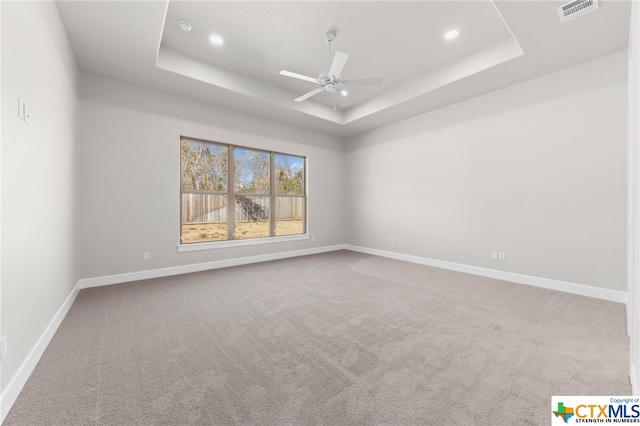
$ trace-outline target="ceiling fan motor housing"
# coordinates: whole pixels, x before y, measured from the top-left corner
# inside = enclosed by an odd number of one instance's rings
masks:
[[[325,89],[326,91],[334,93],[337,91],[336,86],[340,84],[340,80],[339,79],[331,78],[327,75],[329,74],[325,72],[319,75],[319,78],[320,82]]]

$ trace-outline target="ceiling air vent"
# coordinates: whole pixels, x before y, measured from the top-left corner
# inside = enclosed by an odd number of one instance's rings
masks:
[[[558,12],[561,22],[564,23],[597,9],[598,7],[598,0],[578,0],[573,2],[566,4],[558,8]]]

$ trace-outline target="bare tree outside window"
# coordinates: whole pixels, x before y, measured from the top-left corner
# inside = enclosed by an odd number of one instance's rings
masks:
[[[181,182],[183,190],[227,191],[228,169],[228,164],[227,147],[210,143],[205,143],[186,140],[181,140],[181,153],[182,159],[181,166]]]

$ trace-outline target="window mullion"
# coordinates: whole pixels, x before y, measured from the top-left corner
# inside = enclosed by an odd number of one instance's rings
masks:
[[[275,184],[276,180],[275,173],[275,153],[271,151],[270,156],[270,167],[269,171],[270,177],[270,216],[270,236],[276,236],[276,193]]]
[[[303,161],[303,182],[302,184],[304,213],[303,218],[303,224],[302,233],[308,233],[308,189],[307,185],[308,175],[308,167],[307,160],[306,157]]]
[[[235,188],[235,165],[234,150],[232,145],[228,145],[228,193],[227,216],[227,236],[229,240],[235,240],[235,225],[236,211]]]

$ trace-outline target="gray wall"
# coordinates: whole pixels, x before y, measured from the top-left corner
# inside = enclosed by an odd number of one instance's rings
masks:
[[[54,2],[2,2],[2,237],[2,296],[0,308],[2,317],[2,334],[7,335],[8,357],[1,363],[3,392],[58,310],[70,294],[78,280],[76,226],[77,145],[76,141],[77,81],[76,65]],[[21,121],[16,115],[18,98],[27,104],[28,123]]]
[[[91,75],[81,74],[80,129],[81,150],[80,199],[81,278],[90,278],[272,253],[342,244],[344,240],[344,153],[341,139],[236,113]],[[180,135],[277,151],[308,157],[309,197],[308,231],[317,239],[309,240],[178,253],[180,201],[179,197]],[[151,259],[142,261],[142,251],[150,251]]]
[[[626,239],[626,51],[609,56],[351,138],[347,142],[347,243],[354,245],[609,289],[625,291]],[[491,260],[492,250],[506,251],[506,261]]]

